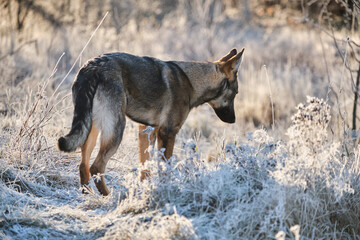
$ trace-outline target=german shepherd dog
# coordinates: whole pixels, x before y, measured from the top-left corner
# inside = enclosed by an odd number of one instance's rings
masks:
[[[237,74],[244,50],[238,53],[236,49],[232,49],[228,54],[217,61],[211,62],[165,61],[149,57],[141,57],[123,53],[111,53],[89,60],[79,71],[72,87],[72,92],[74,107],[74,112],[71,130],[65,137],[58,138],[58,149],[65,152],[72,152],[81,146],[80,182],[83,187],[88,187],[91,176],[100,174],[101,178],[95,181],[96,186],[101,194],[108,195],[109,191],[104,180],[104,175],[107,162],[116,151],[121,141],[126,121],[125,115],[139,124],[139,160],[143,165],[150,155],[145,151],[149,145],[147,134],[142,131],[147,125],[156,128],[151,137],[152,144],[157,140],[159,149],[165,148],[164,156],[168,160],[172,155],[176,136],[187,117],[191,109],[205,103],[209,104],[221,120],[228,123],[235,123],[234,99],[238,91]],[[93,164],[89,167],[90,157],[95,145],[100,132],[100,150]],[[141,178],[145,177],[144,171]]]

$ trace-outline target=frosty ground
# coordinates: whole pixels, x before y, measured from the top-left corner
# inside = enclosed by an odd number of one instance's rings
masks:
[[[7,132],[2,135],[2,142],[7,142],[7,146],[2,145],[1,157],[1,234],[4,239],[54,238],[145,239],[258,239],[285,236],[293,238],[314,239],[342,238],[355,239],[359,237],[358,202],[360,159],[358,148],[350,156],[344,152],[344,145],[331,139],[327,131],[330,118],[330,107],[322,100],[309,97],[306,105],[299,105],[298,111],[292,118],[293,122],[287,131],[289,141],[275,141],[262,129],[249,133],[247,140],[234,140],[222,145],[214,158],[210,161],[204,158],[199,147],[202,139],[180,139],[176,156],[167,164],[158,156],[163,153],[152,150],[152,157],[146,167],[151,170],[151,179],[140,182],[139,171],[136,167],[135,142],[128,140],[109,164],[106,179],[111,187],[111,196],[103,197],[97,193],[81,194],[78,182],[79,153],[67,155],[56,152],[53,141],[40,137],[30,145],[31,137],[23,136],[25,148],[16,133]],[[135,132],[130,128],[124,139],[130,138]]]
[[[122,1],[126,6],[113,6],[111,1],[104,1],[104,8],[126,10],[118,15],[113,10],[84,51],[79,55],[104,13],[94,5],[84,13],[79,0],[69,7],[69,12],[53,11],[66,19],[74,16],[73,23],[57,28],[33,14],[22,32],[14,32],[8,21],[1,24],[0,49],[1,96],[0,101],[0,239],[259,239],[360,239],[360,178],[360,150],[357,143],[358,133],[349,129],[353,100],[353,86],[331,38],[320,29],[287,22],[288,18],[281,15],[271,21],[253,20],[247,23],[242,17],[242,9],[222,8],[223,1],[202,1],[180,1],[172,8],[160,1]],[[205,105],[192,111],[177,137],[174,156],[167,164],[158,158],[162,153],[152,149],[152,157],[145,167],[151,170],[151,178],[140,182],[138,158],[137,124],[128,119],[120,148],[108,164],[105,178],[112,194],[103,198],[97,191],[81,194],[78,169],[80,158],[80,151],[69,154],[60,153],[56,148],[56,139],[69,131],[73,109],[69,92],[76,72],[86,59],[111,51],[124,51],[139,55],[147,55],[167,60],[190,60],[215,61],[234,47],[246,49],[245,58],[239,72],[239,93],[236,98],[236,124],[230,125],[221,122],[210,107]],[[340,30],[335,33],[342,52],[350,53],[348,33]],[[80,56],[69,76],[65,77],[78,56]],[[359,41],[356,31],[350,38]],[[350,55],[347,64],[352,64]],[[91,160],[95,158],[96,147]]]

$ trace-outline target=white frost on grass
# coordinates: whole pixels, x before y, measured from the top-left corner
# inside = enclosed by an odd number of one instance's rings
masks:
[[[155,152],[154,157],[146,163],[151,172],[151,178],[141,182],[138,171],[130,171],[123,175],[110,170],[106,175],[106,179],[111,189],[110,197],[102,197],[97,192],[83,195],[79,189],[77,172],[78,156],[73,159],[71,154],[64,162],[61,154],[52,149],[39,153],[32,164],[24,164],[6,155],[0,159],[0,209],[1,213],[0,230],[1,236],[19,239],[26,238],[70,238],[87,239],[91,238],[108,239],[262,239],[281,237],[302,239],[353,238],[358,236],[359,226],[357,203],[359,199],[359,149],[354,150],[354,156],[345,156],[342,144],[330,141],[326,131],[327,115],[330,108],[323,101],[315,98],[309,98],[307,106],[302,105],[294,116],[293,125],[288,129],[289,141],[276,141],[262,129],[256,131],[249,135],[248,140],[240,143],[230,142],[219,151],[217,161],[208,162],[204,160],[195,141],[190,139],[184,140],[179,154],[166,163],[160,159],[161,152]],[[1,151],[8,147],[2,143]],[[311,113],[312,117],[300,118]]]

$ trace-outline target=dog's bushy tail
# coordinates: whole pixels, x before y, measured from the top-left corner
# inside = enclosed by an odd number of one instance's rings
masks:
[[[98,75],[93,74],[90,78],[83,68],[78,74],[76,80],[73,85],[72,89],[74,108],[74,113],[71,130],[65,137],[60,137],[58,140],[58,146],[59,150],[66,152],[71,152],[77,150],[75,149],[84,144],[91,130],[92,124],[92,113],[93,101],[99,81]]]

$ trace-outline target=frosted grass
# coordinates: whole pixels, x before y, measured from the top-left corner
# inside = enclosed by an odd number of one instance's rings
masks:
[[[151,172],[151,180],[140,181],[139,170],[135,169],[121,174],[111,170],[107,173],[106,179],[112,189],[109,197],[102,197],[97,192],[83,195],[79,189],[77,167],[79,160],[79,154],[63,155],[51,148],[28,164],[13,159],[11,154],[3,155],[5,151],[13,151],[11,147],[2,144],[1,149],[2,154],[0,171],[1,205],[2,216],[0,224],[2,236],[18,239],[27,238],[68,238],[87,239],[91,238],[110,239],[248,239],[274,238],[281,236],[280,231],[288,238],[295,238],[293,232],[297,225],[301,239],[353,239],[358,237],[359,225],[357,203],[359,199],[359,149],[354,149],[354,155],[346,156],[341,143],[328,140],[327,126],[330,116],[330,107],[322,100],[315,98],[308,98],[307,104],[299,105],[298,110],[288,131],[289,139],[277,142],[263,129],[252,132],[245,141],[228,143],[220,150],[216,161],[208,162],[193,139],[182,139],[181,149],[168,164],[160,160],[161,152],[153,150],[153,155],[146,166]]]

